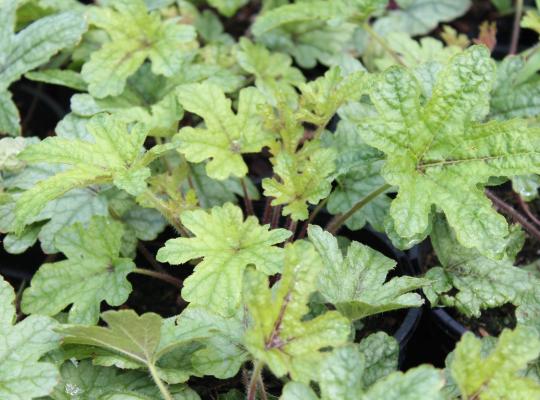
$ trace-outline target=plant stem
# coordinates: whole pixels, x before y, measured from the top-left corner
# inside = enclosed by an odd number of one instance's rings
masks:
[[[151,203],[153,207],[163,215],[166,219],[182,236],[186,237],[190,236],[189,232],[184,228],[178,218],[174,215],[174,211],[170,209],[164,201],[157,196],[151,191],[147,190],[145,193],[147,198]]]
[[[367,22],[363,24],[363,27],[368,33],[399,65],[404,65],[403,61],[401,59],[398,55],[389,45],[383,37],[381,37]]]
[[[523,10],[523,0],[516,0],[515,5],[515,9],[513,25],[509,54],[516,54],[518,46],[519,39],[520,33],[520,23]]]
[[[352,206],[350,210],[343,214],[337,216],[332,220],[329,223],[326,228],[329,233],[335,234],[348,219],[356,212],[362,208],[378,196],[388,190],[392,186],[388,184],[384,184],[373,191],[360,200]]]
[[[272,199],[271,197],[267,197],[265,203],[265,205],[262,218],[262,225],[270,223],[270,221],[272,213],[272,207],[271,205]]]
[[[268,400],[268,399],[265,387],[262,376],[262,373],[259,374],[258,384],[260,388],[261,400]]]
[[[290,217],[288,217],[287,229],[291,231],[292,234],[291,235],[287,241],[288,242],[290,242],[294,240],[295,232],[296,234],[297,225],[298,221],[294,220]]]
[[[247,398],[247,400],[254,400],[256,399],[256,395],[259,378],[262,370],[263,364],[263,363],[259,361],[255,361],[252,374],[251,377],[248,387]]]
[[[302,228],[298,236],[298,239],[303,239],[306,235],[309,224],[311,224],[315,218],[319,213],[325,206],[328,200],[328,196],[326,198],[319,202],[319,203],[313,210],[310,214],[308,220],[304,223]]]
[[[141,275],[149,276],[169,283],[179,288],[181,288],[183,284],[182,280],[179,279],[172,276],[168,274],[147,269],[140,268],[136,268],[131,272]]]
[[[518,194],[518,200],[522,209],[523,209],[526,214],[535,224],[540,226],[540,220],[534,215],[529,206]]]
[[[254,213],[253,204],[251,199],[248,193],[247,186],[245,180],[245,178],[240,178],[240,180],[243,192],[243,198],[246,211],[247,215],[253,215]]]
[[[486,189],[485,193],[492,201],[496,208],[510,216],[524,228],[528,233],[539,241],[540,241],[540,231],[532,224],[522,215],[516,210],[511,206],[498,197],[492,192]]]
[[[167,387],[163,381],[162,381],[158,375],[155,365],[152,363],[148,363],[147,366],[151,375],[152,378],[160,391],[162,396],[163,396],[164,400],[174,400]]]
[[[157,262],[157,261],[153,255],[143,243],[139,241],[137,244],[137,248],[141,254],[149,263],[154,269],[162,273],[165,273],[165,270],[161,264]]]
[[[274,229],[278,226],[280,217],[281,215],[282,206],[281,205],[277,205],[279,206],[274,207],[271,221],[271,228]]]
[[[314,133],[313,134],[313,140],[318,140],[322,134],[324,130],[330,121],[332,117],[329,117],[325,122],[318,126]]]

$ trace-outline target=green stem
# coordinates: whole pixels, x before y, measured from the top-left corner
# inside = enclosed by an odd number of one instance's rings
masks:
[[[167,220],[182,236],[189,237],[189,233],[182,225],[178,218],[175,216],[173,211],[166,205],[164,201],[157,196],[151,191],[147,190],[145,193],[147,198],[155,209],[161,213]]]
[[[155,366],[153,363],[148,363],[147,365],[152,378],[160,391],[162,396],[165,400],[174,400],[167,387],[164,383],[159,377]]]
[[[381,194],[388,190],[392,186],[388,184],[384,184],[373,191],[360,200],[352,206],[350,210],[343,214],[337,216],[332,220],[329,223],[326,228],[329,233],[335,234],[348,219],[355,213]]]
[[[165,273],[160,272],[141,268],[136,268],[131,272],[141,275],[149,276],[169,283],[179,288],[181,288],[183,284],[183,282],[179,279]]]
[[[384,38],[379,35],[369,24],[370,23],[366,23],[362,25],[364,26],[363,27],[368,33],[399,65],[404,65],[403,61],[401,59],[398,55],[389,45]]]
[[[258,385],[259,379],[263,379],[260,377],[263,366],[263,363],[257,360],[254,364],[253,370],[250,381],[248,386],[247,399],[248,400],[255,400],[256,398],[257,387]]]

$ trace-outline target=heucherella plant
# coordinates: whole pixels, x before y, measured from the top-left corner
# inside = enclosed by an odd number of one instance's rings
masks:
[[[466,13],[471,1],[381,0],[100,0],[87,5],[75,0],[0,0],[0,135],[0,166],[0,231],[5,252],[0,259],[0,400],[122,400],[272,399],[293,400],[460,400],[533,399],[540,398],[540,275],[535,261],[524,267],[516,264],[532,252],[524,231],[540,238],[534,215],[540,169],[538,45],[497,62],[486,48],[488,31],[475,40],[444,25],[440,40],[430,31]],[[472,327],[492,309],[506,317],[495,334],[482,328],[457,339],[455,349],[432,364],[419,364],[403,351],[419,323],[421,308],[428,312],[430,307],[445,307]],[[522,26],[538,31],[537,11],[527,10]],[[523,198],[512,204],[512,185]],[[501,1],[495,6],[502,12],[512,11]],[[52,123],[49,109],[59,115]],[[499,210],[514,218],[515,226]]]

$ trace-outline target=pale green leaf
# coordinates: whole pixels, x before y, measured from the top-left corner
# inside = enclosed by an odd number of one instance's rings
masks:
[[[356,320],[378,313],[404,308],[421,306],[424,302],[419,295],[411,292],[425,285],[427,280],[411,277],[396,277],[385,283],[388,272],[396,267],[396,262],[368,247],[357,242],[351,242],[345,258],[339,248],[337,239],[331,234],[312,224],[308,229],[309,237],[322,259],[324,267],[320,272],[319,276],[318,289],[327,302],[332,303],[343,314],[352,320]]]
[[[86,29],[86,22],[80,12],[66,12],[39,19],[15,35],[8,30],[15,28],[8,22],[3,28],[6,34],[11,35],[2,42],[2,50],[0,57],[0,90],[4,90],[24,73],[48,61],[51,57],[62,49],[76,44]],[[15,4],[16,0],[4,0],[4,3],[8,3],[6,13],[14,12],[9,3]],[[11,24],[15,23],[12,19]]]
[[[426,274],[426,278],[431,279],[433,283],[424,289],[426,295],[433,305],[440,303],[447,306],[455,307],[465,315],[479,317],[482,310],[501,306],[508,303],[518,306],[525,304],[530,292],[540,283],[531,273],[521,268],[513,266],[513,259],[508,257],[498,261],[482,256],[476,249],[467,249],[458,243],[454,234],[442,218],[438,218],[435,222],[431,236],[431,241],[441,265],[430,269]]]
[[[144,157],[143,146],[147,134],[147,130],[143,125],[137,124],[128,131],[128,125],[112,116],[101,114],[93,118],[85,125],[92,138],[88,140],[76,139],[70,139],[62,137],[50,137],[37,144],[27,147],[18,157],[29,163],[39,163],[66,164],[72,168],[39,182],[21,195],[18,201],[16,211],[16,220],[14,230],[18,232],[50,202],[72,189],[88,186],[92,184],[109,183],[113,182],[123,189],[134,195],[140,194],[146,187],[145,181],[149,174],[149,170],[144,167],[153,159]]]
[[[221,14],[227,17],[231,17],[236,13],[238,9],[248,3],[248,0],[208,0],[208,2],[211,6],[216,8]]]
[[[177,318],[178,330],[187,338],[193,338],[206,337],[200,342],[205,346],[193,354],[192,361],[195,369],[202,375],[212,375],[221,379],[225,379],[235,376],[247,358],[247,353],[242,344],[244,329],[244,322],[240,313],[232,317],[226,318],[203,307],[193,305],[186,308]]]
[[[410,369],[406,373],[400,372],[395,372],[380,380],[367,391],[360,399],[363,400],[415,400],[419,399],[426,400],[443,400],[443,396],[441,390],[444,384],[444,378],[442,373],[438,370],[428,365],[424,365]]]
[[[390,11],[383,17],[376,20],[374,27],[378,32],[385,34],[391,32],[402,32],[414,36],[425,34],[431,31],[441,22],[452,21],[466,12],[471,5],[471,0],[397,0],[398,8]]]
[[[363,71],[359,71],[343,76],[340,67],[333,67],[322,76],[308,83],[300,84],[299,88],[301,92],[300,103],[300,109],[298,113],[298,118],[305,122],[309,122],[318,126],[325,126],[341,106],[350,101],[359,100],[365,90],[366,84],[366,75]]]
[[[268,225],[260,226],[256,218],[251,216],[244,220],[241,209],[227,202],[224,206],[212,208],[209,212],[202,210],[187,211],[181,214],[182,225],[195,235],[191,238],[180,238],[168,240],[163,248],[158,251],[157,260],[174,264],[181,264],[193,259],[204,258],[195,268],[194,273],[184,281],[182,293],[183,298],[195,304],[207,306],[212,310],[224,315],[233,315],[239,305],[242,289],[242,278],[245,268],[250,264],[256,265],[259,270],[267,274],[273,274],[281,271],[283,259],[283,250],[273,245],[283,242],[290,236],[290,232],[284,229],[270,230]]]
[[[95,399],[108,400],[151,400],[159,398],[159,392],[153,383],[146,374],[137,371],[121,372],[114,368],[109,368],[94,366],[89,360],[84,360],[79,362],[68,361],[63,364],[60,369],[61,377],[60,381],[49,397],[54,400],[73,400],[74,396],[77,400],[91,400]]]
[[[540,187],[540,176],[535,174],[526,175],[518,176],[512,178],[512,189],[516,192],[526,201],[531,201],[538,197],[538,191]]]
[[[540,79],[535,72],[530,78],[523,81],[520,80],[520,74],[525,70],[526,63],[522,56],[509,56],[502,61],[498,66],[497,71],[497,76],[493,90],[490,105],[490,114],[493,118],[500,119],[508,119],[516,117],[533,117],[540,114]]]
[[[178,383],[189,379],[191,365],[183,357],[191,358],[194,349],[200,346],[193,347],[193,338],[184,338],[183,333],[177,331],[177,327],[172,319],[164,320],[158,315],[153,313],[146,313],[139,316],[132,310],[122,310],[120,311],[106,311],[101,316],[109,327],[74,325],[63,326],[60,330],[64,336],[64,343],[94,346],[103,349],[107,352],[94,362],[103,365],[118,365],[130,368],[146,368],[151,372],[153,379],[157,379],[155,374],[166,381],[172,383]],[[189,370],[184,370],[185,366]]]
[[[10,91],[5,90],[0,90],[0,133],[8,134],[14,136],[19,135],[20,133],[19,118],[20,120],[19,112],[17,108],[12,99]]]
[[[152,62],[152,72],[170,77],[179,71],[182,64],[187,43],[195,39],[195,32],[192,26],[177,23],[173,20],[162,21],[158,13],[149,13],[143,0],[119,0],[112,3],[110,8],[95,8],[90,23],[107,32],[110,39],[99,50],[92,53],[90,60],[83,65],[82,72],[82,77],[88,84],[88,90],[93,97],[102,98],[108,96],[121,94],[125,87],[126,80],[137,71],[147,58]]]
[[[321,349],[345,344],[351,328],[349,322],[336,311],[330,311],[309,320],[302,320],[309,311],[308,303],[310,295],[317,290],[317,276],[323,267],[322,262],[312,245],[304,241],[298,241],[287,246],[285,250],[285,265],[280,279],[272,289],[268,289],[268,278],[262,273],[249,268],[244,279],[244,300],[252,321],[245,334],[245,345],[254,358],[265,363],[276,376],[281,377],[289,373],[292,379],[307,383],[312,379],[317,379],[320,364],[326,356]]]
[[[366,143],[384,152],[387,160],[381,173],[387,182],[399,188],[397,197],[392,202],[390,210],[395,232],[406,241],[428,232],[432,207],[436,206],[444,212],[460,243],[469,248],[473,247],[491,257],[501,257],[509,232],[506,220],[494,210],[482,190],[492,176],[512,176],[540,171],[540,155],[537,151],[538,131],[521,120],[478,122],[486,115],[495,69],[486,47],[474,46],[452,58],[451,62],[439,73],[430,99],[422,105],[420,84],[405,68],[393,67],[384,72],[371,88],[370,97],[380,115],[363,119],[359,123],[360,133]]]
[[[293,103],[297,96],[294,87],[304,82],[304,77],[299,69],[292,67],[292,59],[286,54],[275,52],[271,52],[262,45],[252,43],[247,38],[242,38],[239,43],[240,49],[236,55],[239,64],[247,73],[252,74],[255,78],[255,86],[267,97],[269,102],[276,104],[276,97],[289,99]]]
[[[473,333],[466,333],[458,343],[452,359],[448,368],[463,397],[468,398],[474,396],[480,400],[516,399],[531,399],[540,397],[540,384],[533,379],[522,376],[522,372],[526,369],[528,362],[532,361],[537,358],[540,353],[540,340],[537,333],[525,327],[518,327],[513,331],[505,329],[500,336],[495,347],[490,350],[488,354],[483,350],[483,340],[475,337]]]
[[[386,0],[335,0],[330,2],[326,1],[314,1],[283,5],[263,14],[257,18],[252,28],[254,35],[259,36],[266,32],[287,24],[297,24],[302,22],[319,21],[323,21],[340,18],[341,19],[352,19],[359,20],[367,18],[370,14],[383,7]]]
[[[12,287],[0,276],[0,344],[0,398],[7,400],[28,400],[49,394],[55,386],[59,376],[57,369],[53,364],[39,361],[42,356],[58,346],[60,337],[52,330],[57,326],[57,322],[50,318],[42,316],[30,316],[15,325],[15,294]]]
[[[86,28],[86,22],[81,13],[75,12],[68,12],[44,17],[31,24],[24,29],[15,34],[15,16],[17,0],[3,0],[0,4],[1,13],[0,22],[0,79],[0,132],[15,135],[20,135],[19,114],[10,94],[7,90],[12,82],[16,81],[25,73],[45,63],[63,48],[75,45],[80,39]]]
[[[0,171],[4,172],[19,172],[26,164],[17,158],[18,154],[28,145],[34,140],[18,137],[16,138],[4,138],[0,139]]]
[[[33,278],[30,287],[24,291],[21,306],[24,312],[55,316],[68,305],[73,304],[69,313],[69,322],[74,323],[97,323],[101,303],[104,299],[109,305],[118,306],[124,303],[132,289],[126,277],[135,267],[131,260],[118,257],[123,231],[121,223],[101,217],[95,217],[87,228],[79,223],[63,229],[56,236],[56,247],[67,256],[67,260],[42,265]]]
[[[71,70],[51,69],[29,72],[25,74],[25,78],[34,81],[63,86],[80,91],[84,91],[88,88],[86,84],[79,73]]]
[[[362,377],[363,387],[367,388],[386,376],[398,369],[398,361],[400,349],[398,342],[392,337],[383,332],[378,332],[365,337],[358,345],[358,350],[363,356],[365,364],[365,368]]]
[[[336,152],[329,148],[320,148],[304,156],[301,152],[294,155],[283,152],[278,154],[274,162],[274,172],[277,177],[264,179],[262,185],[264,189],[264,194],[268,197],[275,197],[272,201],[273,206],[286,204],[283,210],[283,215],[290,215],[293,220],[304,220],[308,218],[308,204],[315,204],[329,195],[331,189],[332,175],[335,169]]]
[[[325,360],[321,367],[320,377],[318,381],[321,388],[321,398],[326,399],[357,400],[363,391],[363,386],[362,377],[365,371],[366,366],[364,358],[355,345],[350,345],[335,349]]]
[[[385,182],[380,173],[383,162],[381,153],[362,142],[357,127],[348,121],[342,119],[339,123],[335,133],[323,136],[323,140],[326,146],[335,149],[338,156],[336,160],[337,169],[336,184],[328,199],[327,208],[329,213],[334,215],[344,213],[350,210],[353,205],[375,190],[382,186]],[[350,217],[345,224],[349,229],[355,230],[360,229],[367,223],[380,232],[384,230],[384,223],[391,201],[387,195],[379,195]]]
[[[318,398],[314,391],[307,385],[302,383],[291,381],[286,384],[283,389],[282,395],[280,396],[280,400],[318,400]]]
[[[186,110],[202,117],[206,128],[198,128],[186,127],[181,129],[178,135],[181,142],[179,150],[189,162],[201,162],[210,159],[206,166],[206,170],[209,177],[220,180],[224,180],[231,176],[244,177],[247,172],[247,166],[242,157],[242,153],[256,153],[271,142],[272,136],[263,129],[261,118],[256,113],[258,106],[264,103],[264,97],[256,88],[247,88],[240,91],[238,109],[235,115],[231,109],[231,102],[219,87],[208,83],[184,85],[178,88],[178,97],[181,104]]]

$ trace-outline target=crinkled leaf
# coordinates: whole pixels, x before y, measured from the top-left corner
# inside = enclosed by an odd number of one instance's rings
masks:
[[[311,387],[305,384],[298,382],[291,381],[286,384],[283,389],[282,395],[280,396],[280,400],[319,400],[316,394]]]
[[[276,104],[276,96],[295,100],[296,94],[294,87],[304,82],[304,77],[299,69],[292,67],[292,59],[286,54],[275,52],[271,52],[262,45],[252,43],[247,38],[242,38],[239,43],[240,49],[237,54],[237,58],[240,65],[247,73],[254,75],[255,79],[255,85],[272,103]]]
[[[196,306],[188,306],[177,319],[178,329],[187,338],[193,338],[206,337],[200,342],[205,346],[193,355],[192,362],[196,370],[202,375],[212,375],[223,380],[235,376],[247,358],[247,353],[242,344],[244,325],[241,315],[226,318],[204,307]]]
[[[513,331],[506,329],[502,332],[495,347],[486,354],[483,345],[486,341],[475,337],[472,333],[466,333],[457,345],[448,368],[461,393],[464,398],[469,398],[473,396],[481,400],[514,399],[531,399],[540,397],[540,384],[531,378],[523,377],[522,373],[526,368],[528,363],[537,358],[540,353],[540,340],[537,333],[525,327],[518,327]]]
[[[362,359],[354,356],[355,352],[354,348],[350,347],[337,350],[329,359],[334,358],[335,362],[327,367],[328,376],[324,376],[319,383],[322,387],[320,400],[348,399],[369,400],[415,400],[419,399],[434,400],[443,400],[441,389],[444,383],[443,374],[431,366],[425,365],[410,369],[406,373],[395,372],[382,379],[366,391],[362,390],[361,386],[355,386],[360,380],[362,366],[358,364]],[[285,387],[280,400],[318,400],[317,396],[310,387],[305,384],[296,382],[290,382]],[[346,349],[353,349],[347,352]],[[335,377],[339,379],[331,379]]]
[[[322,76],[313,81],[299,85],[299,88],[301,92],[299,117],[302,121],[309,122],[318,126],[325,126],[328,122],[341,106],[349,101],[358,100],[362,94],[366,85],[366,74],[362,71],[356,72],[343,76],[340,67],[333,67]]]
[[[398,342],[392,337],[383,332],[378,332],[365,337],[358,345],[358,350],[363,356],[365,364],[364,372],[362,378],[363,387],[367,388],[374,384],[381,379],[393,372],[398,368],[398,360],[400,348]]]
[[[386,39],[389,46],[398,56],[402,64],[408,67],[419,69],[423,68],[422,63],[437,62],[446,63],[450,57],[461,51],[461,47],[454,45],[449,45],[445,46],[443,42],[431,37],[425,37],[417,41],[402,32],[392,32],[387,35]],[[396,63],[396,60],[386,52],[380,58],[376,57],[372,62],[382,71]]]
[[[101,112],[113,113],[119,119],[125,122],[143,122],[149,129],[149,135],[165,137],[172,136],[177,130],[178,121],[183,118],[183,110],[176,97],[175,89],[178,84],[200,79],[204,79],[206,75],[202,72],[197,76],[191,77],[189,73],[175,75],[174,79],[164,77],[153,74],[149,64],[143,64],[127,81],[124,91],[119,95],[102,98],[95,98],[85,93],[72,96],[71,101],[71,111],[79,117],[91,117]]]
[[[376,20],[374,27],[377,31],[382,33],[397,32],[407,33],[412,36],[415,36],[428,33],[436,27],[440,22],[451,21],[463,14],[468,10],[471,5],[470,0],[395,0],[399,8],[388,11],[387,15]]]
[[[4,0],[2,13],[5,13],[6,20],[2,20],[2,37],[0,59],[0,89],[4,90],[24,73],[46,62],[55,54],[62,49],[76,44],[86,29],[86,22],[81,13],[75,12],[67,12],[42,18],[35,22],[16,34],[13,34],[15,20],[14,16],[16,0]]]
[[[14,303],[15,299],[15,294],[12,288],[0,275],[0,398],[7,400],[27,400],[46,395],[52,391],[57,382],[59,375],[56,368],[53,364],[38,361],[44,354],[56,348],[59,344],[60,337],[52,330],[57,326],[57,322],[50,318],[42,316],[30,316],[15,325],[16,316]]]
[[[114,182],[119,187],[134,195],[140,194],[146,187],[145,181],[149,174],[146,165],[154,159],[151,152],[143,153],[143,145],[148,131],[143,125],[137,124],[128,131],[128,125],[112,116],[101,114],[93,118],[85,125],[92,137],[92,141],[59,137],[50,137],[37,144],[27,147],[18,157],[30,163],[68,164],[71,168],[52,177],[39,182],[20,196],[16,210],[16,221],[14,229],[17,232],[51,201],[59,197],[70,190],[75,188],[88,186],[93,184]]]
[[[318,381],[321,388],[321,399],[357,400],[364,390],[362,379],[366,366],[364,357],[358,350],[357,346],[350,345],[335,349],[325,360],[321,367],[320,377]]]
[[[97,323],[101,303],[104,299],[109,305],[118,306],[126,302],[132,287],[125,277],[136,268],[130,259],[120,258],[119,254],[123,229],[120,223],[101,217],[95,217],[86,228],[81,224],[75,224],[64,229],[57,234],[55,246],[66,255],[67,260],[42,265],[31,281],[31,286],[24,291],[21,306],[24,312],[55,316],[68,305],[73,304],[69,313],[69,322],[74,323]]]
[[[318,289],[327,302],[334,304],[341,313],[353,320],[361,319],[370,315],[402,308],[422,306],[423,301],[419,295],[410,292],[426,285],[426,280],[412,277],[396,277],[385,283],[388,272],[396,267],[396,262],[388,258],[369,247],[353,241],[349,246],[346,257],[344,257],[338,245],[337,238],[316,225],[311,225],[308,230],[310,240],[323,260],[324,267],[320,272],[319,276]]]
[[[292,155],[284,152],[278,154],[274,162],[274,173],[278,176],[273,178],[265,178],[263,182],[264,194],[269,197],[273,197],[272,206],[287,204],[283,209],[283,215],[290,215],[293,220],[304,220],[308,218],[308,204],[316,204],[330,193],[333,173],[335,169],[336,152],[331,148],[326,149],[317,149],[306,156],[299,154]]]
[[[183,50],[188,42],[195,38],[195,32],[192,26],[178,23],[173,20],[162,21],[158,13],[149,13],[143,0],[119,0],[111,3],[112,8],[95,8],[90,23],[107,32],[110,39],[99,50],[92,53],[90,60],[83,65],[82,76],[88,84],[88,90],[93,97],[102,98],[112,95],[119,95],[124,90],[127,78],[135,73],[147,58],[151,61],[153,73],[170,77],[179,71],[184,57]]]
[[[462,245],[475,248],[491,257],[501,257],[509,232],[506,220],[494,210],[482,190],[491,176],[512,176],[540,171],[540,155],[537,151],[538,130],[527,126],[526,122],[521,120],[478,122],[486,115],[490,91],[494,77],[494,64],[484,46],[474,46],[452,58],[451,62],[438,74],[431,98],[422,105],[421,88],[417,80],[405,68],[393,67],[384,72],[373,85],[370,96],[379,114],[377,117],[363,119],[359,125],[361,135],[366,143],[384,152],[387,158],[382,174],[388,183],[399,187],[398,195],[391,205],[390,212],[396,234],[407,240],[429,233],[430,215],[434,204],[443,211]]]
[[[335,0],[330,2],[326,1],[320,1],[300,2],[293,4],[287,4],[276,8],[258,17],[251,29],[256,37],[266,32],[287,24],[297,24],[302,22],[319,21],[324,21],[338,18],[360,20],[367,18],[372,13],[381,8],[385,5],[385,0]]]
[[[427,400],[443,400],[443,396],[441,390],[444,384],[443,374],[438,370],[428,365],[423,365],[418,367],[410,369],[406,372],[395,372],[380,380],[367,391],[365,395],[360,398],[362,400],[414,400],[418,399]]]
[[[493,90],[490,105],[490,114],[493,118],[500,119],[508,119],[516,117],[532,117],[540,114],[540,79],[537,74],[533,74],[530,78],[520,82],[520,75],[524,69],[526,64],[525,60],[519,56],[509,56],[502,61],[498,66],[497,71],[497,76]]]
[[[426,274],[426,278],[431,279],[433,284],[424,288],[426,295],[433,305],[440,303],[447,306],[455,307],[465,315],[479,317],[482,310],[501,306],[504,304],[509,303],[519,306],[526,303],[530,292],[540,283],[530,272],[518,267],[514,267],[512,257],[496,261],[481,255],[477,250],[465,248],[457,242],[455,235],[442,218],[438,218],[434,225],[431,237],[431,241],[441,265],[430,269]]]
[[[279,7],[265,7],[272,10],[260,14],[252,28],[258,42],[264,43],[268,48],[291,54],[302,68],[314,68],[318,61],[329,66],[339,66],[348,71],[355,71],[363,69],[362,64],[349,53],[349,49],[357,23],[368,18],[373,13],[383,8],[387,4],[386,0],[339,0],[335,1],[304,1],[292,4],[274,4]]]
[[[224,180],[231,176],[244,177],[247,172],[247,166],[242,157],[242,153],[257,153],[272,140],[272,136],[263,130],[262,123],[256,112],[258,105],[264,104],[264,97],[256,88],[247,88],[240,91],[238,111],[235,115],[231,109],[231,102],[220,88],[211,84],[204,83],[180,86],[178,90],[179,101],[186,110],[202,117],[205,123],[205,128],[186,127],[181,129],[178,135],[181,142],[179,150],[190,162],[200,162],[210,159],[206,166],[206,170],[209,177],[220,180]]]
[[[311,294],[316,291],[316,279],[323,266],[320,258],[311,244],[303,240],[287,246],[285,250],[285,265],[281,278],[272,289],[268,289],[268,278],[262,273],[249,268],[244,279],[244,300],[252,321],[245,334],[245,345],[254,358],[265,363],[276,376],[280,377],[289,373],[294,380],[305,382],[317,378],[320,363],[324,360],[325,356],[321,349],[344,344],[350,332],[350,323],[336,311],[330,311],[309,320],[302,320],[309,311],[308,302]]]
[[[86,22],[81,13],[75,12],[67,12],[42,18],[15,34],[15,16],[17,5],[17,0],[4,0],[0,5],[2,16],[0,20],[0,60],[0,132],[15,135],[20,134],[19,115],[16,107],[11,99],[11,95],[7,90],[11,83],[17,80],[26,72],[48,61],[51,57],[62,49],[76,44],[86,29]]]
[[[239,305],[242,289],[242,278],[245,268],[250,264],[256,265],[258,269],[268,275],[280,272],[283,259],[283,250],[273,245],[283,242],[290,236],[290,232],[284,229],[270,230],[268,225],[260,226],[256,218],[251,216],[244,221],[241,208],[226,202],[225,206],[212,208],[209,212],[202,210],[186,211],[180,216],[183,226],[193,233],[195,237],[171,239],[158,251],[157,260],[174,264],[181,264],[193,259],[204,258],[195,268],[194,273],[184,281],[182,293],[183,298],[195,304],[207,306],[212,310],[224,315],[233,315]]]
[[[103,349],[108,352],[101,355],[101,360],[95,362],[102,365],[118,365],[130,368],[142,368],[155,369],[160,378],[171,383],[179,383],[187,380],[191,373],[189,364],[182,357],[191,358],[193,338],[184,338],[182,332],[178,332],[176,324],[171,320],[163,320],[159,315],[152,313],[146,313],[139,316],[132,310],[122,310],[120,311],[108,311],[101,314],[103,320],[107,323],[108,327],[94,326],[72,325],[63,326],[60,331],[64,336],[64,343],[93,346]],[[184,370],[185,366],[189,370]]]
[[[67,361],[60,367],[61,379],[49,397],[54,400],[72,400],[74,397],[81,400],[101,399],[106,400],[120,399],[133,400],[148,400],[159,398],[159,392],[153,383],[146,374],[137,371],[121,372],[114,368],[109,368],[94,366],[88,359],[78,362]]]
[[[363,143],[355,125],[345,120],[341,120],[335,133],[322,136],[325,145],[336,150],[338,156],[336,160],[337,168],[336,184],[328,199],[327,208],[330,213],[335,215],[347,212],[360,200],[386,183],[380,174],[383,155],[375,149]],[[354,230],[361,229],[367,222],[378,231],[384,231],[384,221],[387,215],[391,200],[387,195],[379,195],[351,216],[345,223],[348,228]]]

